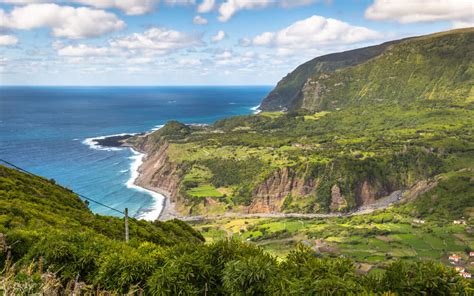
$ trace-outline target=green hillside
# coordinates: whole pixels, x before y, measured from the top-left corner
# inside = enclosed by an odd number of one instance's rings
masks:
[[[33,176],[0,166],[0,203],[1,222],[0,249],[1,253],[0,294],[5,295],[220,295],[326,295],[354,293],[368,295],[388,295],[385,293],[432,293],[467,295],[473,291],[470,282],[462,278],[452,269],[431,261],[394,261],[376,272],[365,275],[360,274],[354,261],[346,258],[329,258],[301,245],[280,260],[256,246],[235,240],[224,240],[208,244],[201,244],[202,237],[183,222],[176,220],[164,223],[131,220],[132,240],[128,243],[123,242],[120,234],[123,226],[120,218],[94,216],[81,200],[71,192],[45,179]]]
[[[474,28],[450,31],[416,38],[412,38],[347,52],[317,58],[299,67],[281,81],[262,103],[261,108],[265,111],[280,110],[284,107],[291,109],[303,108],[311,111],[333,110],[350,106],[385,103],[389,102],[403,104],[419,100],[445,100],[468,101],[474,99]]]
[[[89,281],[93,281],[97,278],[101,268],[106,268],[99,259],[116,252],[123,252],[128,251],[133,254],[143,249],[154,245],[161,246],[169,246],[186,242],[199,245],[203,240],[202,236],[186,224],[178,220],[163,222],[158,221],[151,223],[146,221],[133,219],[129,219],[131,243],[127,245],[124,241],[124,220],[119,218],[93,214],[79,197],[69,190],[57,185],[53,181],[23,173],[0,165],[0,232],[1,264],[4,268],[13,263],[18,265],[27,264],[40,264],[37,260],[41,258],[41,269],[53,272],[66,282],[75,279]],[[140,279],[130,279],[131,283],[140,281]]]
[[[0,165],[0,209],[1,219],[0,252],[1,256],[0,291],[2,295],[155,295],[295,295],[347,293],[380,294],[389,292],[406,293],[455,293],[459,295],[469,295],[472,291],[470,283],[462,278],[452,269],[431,261],[397,261],[385,266],[383,270],[363,276],[357,272],[355,263],[350,259],[325,257],[306,247],[300,246],[281,261],[257,246],[235,240],[225,240],[205,245],[201,243],[202,237],[183,222],[176,220],[164,223],[156,222],[152,223],[131,219],[131,235],[133,239],[127,244],[121,238],[123,222],[118,218],[93,215],[76,195],[49,180],[25,174]]]

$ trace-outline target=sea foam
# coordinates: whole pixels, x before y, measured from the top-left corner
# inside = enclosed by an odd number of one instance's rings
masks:
[[[133,154],[130,158],[132,160],[130,168],[130,177],[126,183],[126,186],[131,189],[146,193],[152,196],[154,200],[153,205],[145,211],[141,211],[135,216],[139,219],[142,219],[150,221],[154,221],[158,218],[162,211],[165,197],[159,193],[146,189],[135,184],[135,180],[138,178],[139,174],[138,168],[142,165],[143,161],[144,154],[136,151],[130,148]]]
[[[99,140],[111,137],[120,136],[132,135],[136,135],[136,133],[120,133],[122,134],[117,134],[102,136],[97,137],[87,138],[82,141],[83,144],[88,145],[91,149],[105,151],[118,151],[123,149],[125,148],[115,147],[105,147],[98,144],[97,140]]]
[[[257,114],[261,112],[260,108],[259,110],[260,106],[261,105],[256,105],[258,106],[251,107],[250,110],[252,110],[254,114]]]

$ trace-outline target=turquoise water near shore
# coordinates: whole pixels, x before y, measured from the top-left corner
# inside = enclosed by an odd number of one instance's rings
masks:
[[[154,197],[146,192],[132,186],[130,181],[133,176],[132,164],[137,164],[139,156],[129,149],[111,149],[94,146],[89,139],[97,137],[125,133],[139,133],[159,127],[169,120],[178,120],[185,123],[211,123],[219,119],[231,116],[254,113],[254,108],[272,88],[268,86],[250,87],[0,87],[0,157],[37,174],[54,179],[59,183],[77,192],[119,209],[128,208],[132,216],[143,217],[156,206]],[[91,203],[90,208],[95,212],[108,215],[116,215],[113,211]]]

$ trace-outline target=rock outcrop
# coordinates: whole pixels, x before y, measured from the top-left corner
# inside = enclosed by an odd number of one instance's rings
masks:
[[[249,209],[249,213],[262,213],[279,212],[285,199],[288,195],[299,196],[309,195],[314,189],[314,182],[310,181],[306,181],[302,178],[297,176],[290,168],[283,168],[277,170],[259,186],[256,189],[253,194],[253,201]]]
[[[139,171],[140,175],[135,182],[136,185],[162,192],[169,196],[172,201],[176,200],[178,194],[180,181],[177,164],[170,161],[167,152],[169,144],[165,142],[156,150],[147,154],[142,165],[140,166]],[[143,146],[145,153],[150,147],[145,145]]]
[[[346,208],[347,206],[347,202],[343,195],[341,193],[339,186],[335,184],[331,189],[331,201],[330,210],[333,212],[338,212]]]

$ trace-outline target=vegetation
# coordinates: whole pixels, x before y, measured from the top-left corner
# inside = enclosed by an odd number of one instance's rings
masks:
[[[130,219],[130,243],[123,242],[123,219],[93,215],[74,193],[47,180],[0,166],[0,292],[4,294],[78,294],[231,295],[473,295],[473,282],[462,278],[454,269],[446,266],[451,252],[460,255],[467,271],[473,272],[467,253],[474,249],[472,221],[474,217],[474,168],[473,29],[466,29],[388,43],[378,46],[318,58],[303,65],[284,79],[262,104],[263,109],[273,111],[288,108],[289,112],[270,112],[221,120],[210,126],[190,126],[173,121],[153,133],[130,138],[128,142],[150,154],[162,152],[165,172],[172,172],[178,208],[184,215],[214,215],[234,211],[237,217],[194,222],[195,229],[180,220],[153,223]],[[239,213],[258,212],[262,204],[285,213],[338,213],[324,219],[286,218],[239,218]],[[341,215],[375,202],[397,189],[406,191],[393,206],[364,215]]]
[[[290,177],[300,179],[311,190],[305,194],[293,193],[291,200],[287,200],[281,211],[310,213],[330,211],[331,187],[338,185],[347,203],[341,211],[350,211],[362,203],[360,192],[364,182],[368,183],[376,199],[396,190],[409,188],[418,181],[429,179],[439,175],[474,167],[473,143],[474,103],[450,103],[438,101],[420,103],[412,103],[402,106],[391,104],[350,108],[321,114],[302,111],[269,116],[265,114],[234,117],[217,122],[212,126],[204,127],[178,139],[165,139],[170,144],[167,153],[171,162],[177,163],[183,180],[181,192],[186,192],[190,184],[196,187],[212,185],[216,189],[224,189],[226,197],[215,199],[214,206],[224,211],[240,211],[255,201],[255,190],[276,172],[289,171]],[[193,194],[181,194],[181,203],[195,209],[197,203],[203,203],[203,199],[188,199]],[[467,183],[468,176],[458,181]],[[462,213],[450,212],[453,217]]]
[[[319,57],[300,66],[279,82],[277,86],[262,103],[262,109],[268,111],[303,108],[310,110],[334,110],[362,104],[378,104],[382,102],[391,102],[404,103],[419,100],[473,100],[472,88],[474,68],[472,62],[474,58],[474,29],[467,28],[396,41],[375,46]]]
[[[152,223],[141,220],[129,219],[131,244],[124,243],[124,219],[102,216],[93,214],[82,200],[69,190],[57,185],[53,181],[22,173],[0,165],[0,263],[5,272],[19,272],[13,280],[25,278],[41,281],[40,274],[32,278],[25,275],[21,268],[27,266],[27,271],[34,270],[38,272],[48,271],[64,283],[71,281],[84,281],[98,284],[102,287],[113,286],[107,283],[112,267],[119,268],[117,264],[132,264],[142,267],[143,259],[160,259],[149,252],[150,248],[164,247],[182,243],[200,244],[203,240],[202,236],[185,223],[178,220],[163,222],[156,221]],[[139,283],[144,279],[137,275],[130,277],[126,274],[121,274],[122,279],[116,278],[115,281],[122,281],[120,285],[128,288],[132,285]],[[11,282],[5,282],[3,289],[7,288]]]
[[[283,79],[262,103],[263,111],[288,109],[288,112],[266,112],[256,115],[227,118],[205,127],[191,127],[172,121],[162,129],[150,135],[130,140],[136,145],[145,144],[152,147],[149,153],[168,142],[167,154],[170,162],[177,164],[179,178],[187,180],[193,175],[193,187],[208,186],[225,193],[220,196],[210,190],[209,199],[199,198],[181,181],[178,198],[182,215],[248,211],[270,196],[279,196],[266,201],[277,211],[306,213],[347,212],[396,190],[407,189],[421,181],[436,178],[440,175],[474,168],[474,118],[474,62],[474,29],[469,28],[395,41],[376,46],[319,57],[302,65]],[[467,214],[462,211],[445,211],[451,217]],[[334,203],[334,187],[342,198]],[[304,189],[293,189],[293,184],[303,184]],[[468,176],[457,181],[468,185]],[[267,196],[258,195],[263,187]]]

